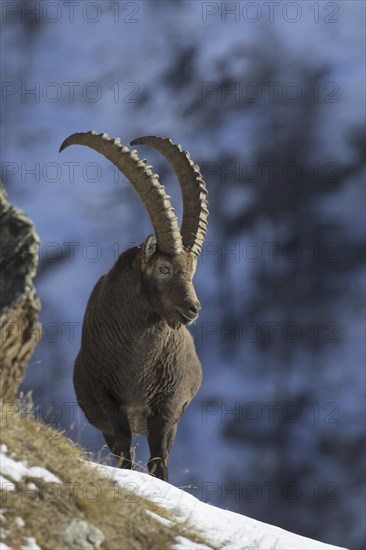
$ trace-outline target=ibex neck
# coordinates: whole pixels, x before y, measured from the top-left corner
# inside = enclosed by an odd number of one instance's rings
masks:
[[[136,247],[122,254],[108,275],[108,281],[107,288],[112,289],[113,295],[112,301],[114,313],[113,316],[118,324],[123,330],[132,340],[139,339],[140,335],[148,330],[160,332],[166,330],[170,330],[167,324],[158,315],[151,311],[151,307],[146,293],[143,284],[139,267],[140,257],[140,249]]]

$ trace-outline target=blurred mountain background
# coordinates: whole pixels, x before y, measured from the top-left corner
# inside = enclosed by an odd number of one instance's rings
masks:
[[[2,176],[11,200],[33,219],[41,239],[40,266],[36,284],[42,303],[43,336],[28,368],[22,390],[32,389],[38,415],[47,422],[64,427],[70,437],[103,458],[108,454],[101,435],[89,426],[78,409],[72,383],[73,362],[79,349],[82,318],[90,292],[98,278],[110,268],[121,251],[143,240],[151,230],[151,223],[132,187],[101,157],[89,149],[72,147],[59,156],[58,149],[64,138],[77,131],[98,130],[127,143],[143,134],[168,136],[188,149],[207,181],[210,208],[209,229],[194,282],[203,310],[192,330],[204,372],[203,386],[183,417],[170,460],[171,481],[203,500],[316,539],[358,550],[364,547],[365,488],[364,463],[365,414],[364,277],[365,258],[364,193],[365,4],[359,1],[315,2],[212,2],[151,0],[126,2],[2,2],[1,55],[2,97],[1,157]],[[167,188],[177,212],[181,217],[180,190],[167,163],[154,151],[141,149]],[[147,458],[146,442],[137,440],[137,456],[143,465]]]

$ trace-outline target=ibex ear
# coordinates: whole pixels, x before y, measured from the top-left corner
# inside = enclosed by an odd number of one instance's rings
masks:
[[[149,235],[144,242],[142,248],[142,257],[144,262],[147,263],[149,262],[152,256],[155,252],[157,248],[157,243],[156,239],[154,235]]]

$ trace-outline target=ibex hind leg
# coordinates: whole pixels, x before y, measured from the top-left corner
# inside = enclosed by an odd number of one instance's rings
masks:
[[[116,456],[117,460],[117,467],[128,469],[132,469],[133,459],[132,453],[130,447],[130,439],[125,441],[123,445],[120,439],[119,444],[116,439],[113,435],[103,432],[104,438],[108,446],[112,453]]]
[[[132,435],[131,430],[127,416],[123,409],[118,410],[114,409],[110,415],[111,429],[107,432],[103,432],[107,444],[111,450],[118,458],[118,466],[122,468],[132,469],[131,446]]]
[[[130,449],[132,436],[128,418],[124,409],[118,406],[115,401],[104,387],[97,387],[97,393],[98,401],[101,405],[104,417],[107,421],[107,426],[104,424],[102,431],[107,444],[111,451],[118,457],[118,467],[132,469],[132,465]]]
[[[148,440],[150,451],[150,458],[148,464],[149,473],[154,476],[164,481],[168,481],[168,458],[176,435],[177,425],[167,425],[165,420],[160,417],[154,417],[149,419],[148,424],[149,433]]]

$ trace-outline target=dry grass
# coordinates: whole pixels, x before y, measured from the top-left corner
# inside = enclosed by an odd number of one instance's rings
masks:
[[[34,537],[42,550],[60,550],[68,548],[61,536],[64,523],[76,519],[83,519],[101,529],[106,538],[101,548],[108,550],[171,549],[177,535],[184,536],[193,541],[207,544],[201,537],[197,536],[187,524],[177,524],[175,518],[167,511],[135,493],[131,493],[89,467],[83,460],[87,459],[85,452],[62,433],[34,419],[29,415],[1,412],[1,442],[7,444],[8,456],[15,452],[14,460],[26,460],[29,466],[41,466],[47,469],[61,479],[63,484],[52,484],[36,479],[25,479],[16,484],[17,492],[2,494],[1,508],[6,509],[4,529],[11,531],[3,542],[12,548],[19,548],[24,542],[23,537]],[[145,512],[149,511],[172,521],[172,525],[164,525]],[[25,522],[25,527],[16,529],[13,521],[19,515]],[[37,485],[39,491],[30,491],[25,486],[30,480]]]

